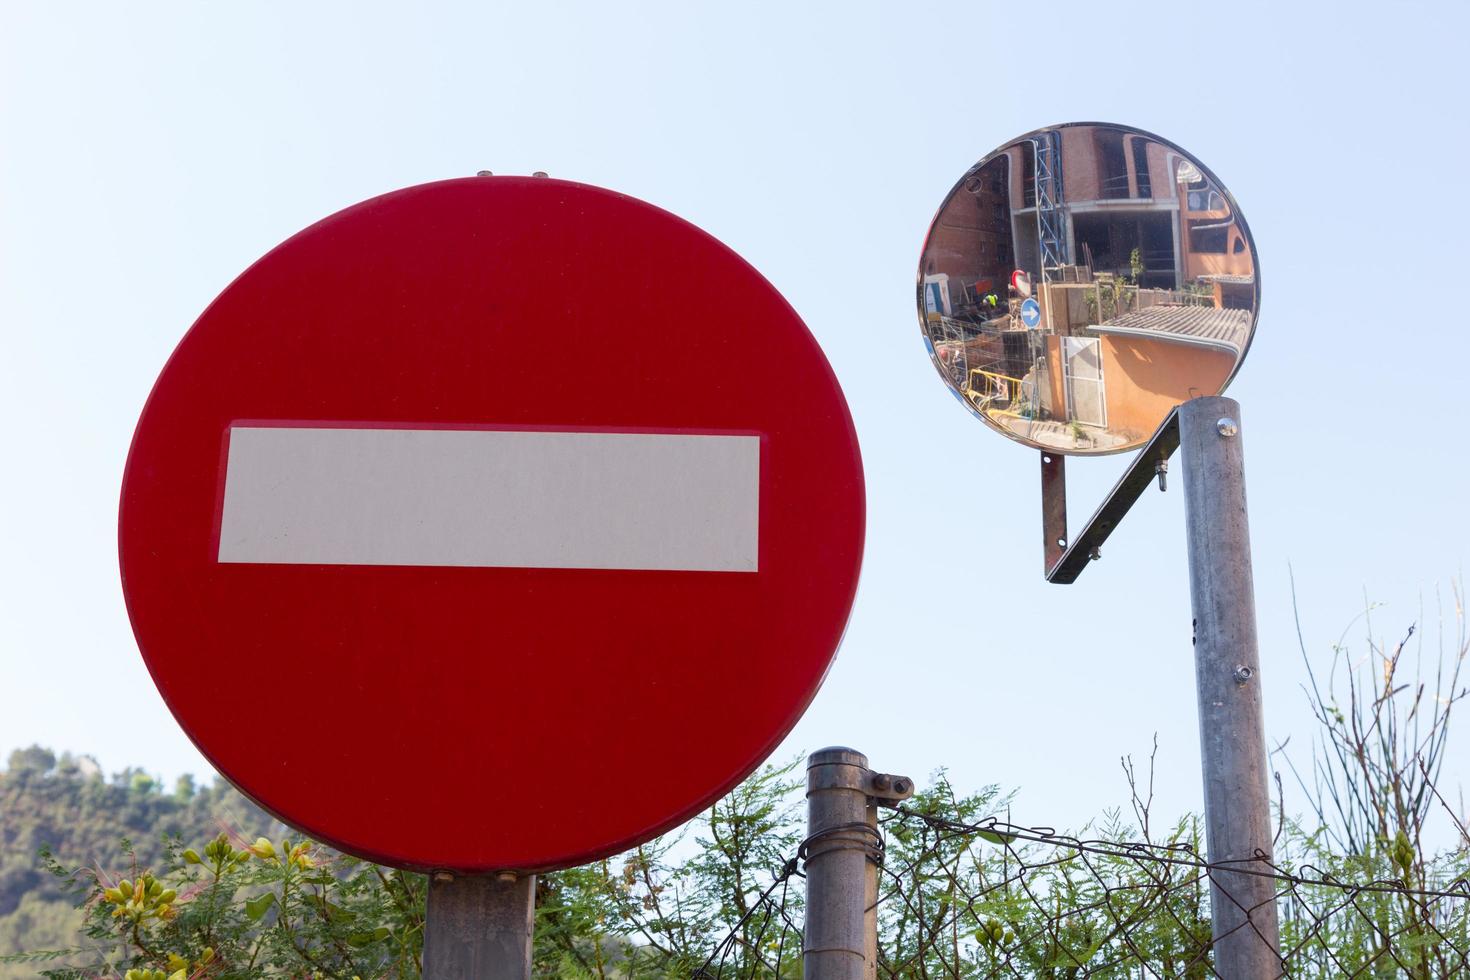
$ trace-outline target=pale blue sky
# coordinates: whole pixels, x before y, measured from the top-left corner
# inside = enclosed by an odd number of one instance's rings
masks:
[[[840,741],[867,751],[876,766],[917,776],[948,765],[959,787],[1021,787],[1017,820],[1072,827],[1127,798],[1116,760],[1160,737],[1159,805],[1170,813],[1198,805],[1200,795],[1181,493],[1149,494],[1077,586],[1047,586],[1040,574],[1036,455],[991,433],[953,402],[925,356],[913,310],[913,274],[926,224],[959,173],[1000,142],[1035,127],[1079,118],[1125,122],[1166,136],[1202,158],[1236,194],[1259,247],[1265,300],[1255,347],[1230,393],[1243,404],[1269,735],[1309,734],[1287,578],[1294,567],[1307,639],[1320,656],[1368,596],[1388,603],[1377,622],[1394,636],[1432,604],[1466,560],[1466,316],[1457,297],[1470,267],[1459,173],[1466,155],[1465,4],[773,4],[91,4],[9,0],[0,5],[0,402],[7,448],[0,500],[0,752],[34,741],[172,775],[204,767],[157,697],[131,639],[117,580],[114,527],[119,476],[137,412],[167,354],[208,301],[253,259],[301,227],[352,202],[405,185],[484,170],[550,174],[614,188],[663,206],[726,240],[784,292],[825,347],[850,400],[865,454],[870,508],[864,579],[842,653],[783,754]],[[1118,459],[1074,462],[1072,510],[1084,517],[1121,466]]]

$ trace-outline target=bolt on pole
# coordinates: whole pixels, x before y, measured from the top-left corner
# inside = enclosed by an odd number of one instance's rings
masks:
[[[527,980],[531,977],[535,876],[510,874],[459,876],[441,872],[430,876],[425,930],[422,977],[426,980]]]
[[[849,748],[829,747],[809,756],[807,768],[808,835],[805,843],[806,909],[803,952],[803,980],[875,980],[877,973],[877,901],[881,838],[877,829],[877,808],[880,801],[891,804],[913,795],[912,779],[869,771],[865,755]]]
[[[1214,967],[1219,976],[1240,980],[1282,976],[1274,879],[1263,875],[1273,870],[1270,801],[1239,406],[1232,398],[1204,397],[1184,402],[1179,411],[1180,441],[1185,499],[1208,858],[1212,865],[1226,864],[1257,873],[1211,870],[1211,896]]]

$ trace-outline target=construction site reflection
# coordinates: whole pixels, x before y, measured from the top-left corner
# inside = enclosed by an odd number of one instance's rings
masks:
[[[1259,296],[1256,262],[1247,226],[1228,195],[1190,155],[1149,135],[1116,126],[1073,124],[1031,133],[995,151],[966,173],[941,206],[925,242],[919,276],[919,312],[927,346],[946,384],[973,413],[1012,439],[1053,452],[1083,455],[1123,451],[1144,444],[1174,406],[1192,397],[1220,394],[1242,360],[1254,330]]]

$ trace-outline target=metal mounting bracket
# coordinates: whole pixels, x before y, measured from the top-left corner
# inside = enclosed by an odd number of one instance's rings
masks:
[[[1069,584],[1075,581],[1090,562],[1100,557],[1102,545],[1152,481],[1158,476],[1162,490],[1168,461],[1179,445],[1178,408],[1170,412],[1160,427],[1133,460],[1126,471],[1075,539],[1068,539],[1067,525],[1064,456],[1042,450],[1042,511],[1044,542],[1044,575],[1053,584]]]
[[[911,797],[914,792],[914,781],[907,777],[865,770],[864,791],[875,805],[890,808]]]

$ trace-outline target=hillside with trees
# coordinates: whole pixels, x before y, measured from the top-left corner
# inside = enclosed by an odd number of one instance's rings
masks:
[[[48,873],[39,855],[45,850],[64,866],[116,869],[126,860],[119,842],[129,840],[139,867],[157,866],[164,859],[163,837],[173,835],[188,841],[203,841],[226,830],[253,838],[262,834],[279,835],[279,825],[223,781],[201,787],[187,774],[168,787],[141,769],[128,768],[107,778],[91,756],[75,757],[34,746],[13,751],[0,781],[0,955],[33,949],[75,946],[84,925],[75,894],[66,891],[61,880]],[[0,963],[0,978],[35,976],[35,968]]]

